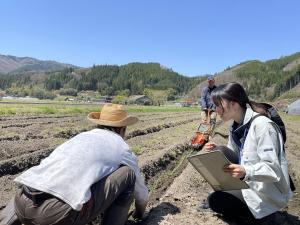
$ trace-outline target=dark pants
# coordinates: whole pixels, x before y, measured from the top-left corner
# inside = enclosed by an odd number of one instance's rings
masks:
[[[55,197],[46,195],[42,193],[42,197],[38,197],[40,193],[36,193],[38,198],[34,199],[30,196],[36,194],[34,191],[32,193],[28,193],[28,188],[24,194],[24,188],[19,190],[15,197],[15,203],[16,213],[18,217],[24,225],[83,225],[89,223],[102,213],[103,215],[103,225],[124,225],[127,219],[127,215],[134,196],[135,176],[134,172],[128,166],[123,166],[114,172],[93,185],[92,184],[91,191],[92,195],[90,200],[86,203],[84,205],[81,211],[75,211],[66,203]]]
[[[255,219],[245,202],[244,202],[234,195],[227,192],[219,191],[218,191],[211,193],[208,197],[208,203],[210,208],[214,211],[221,214],[226,218],[236,220],[242,220],[240,221],[249,220],[253,220]]]
[[[254,217],[243,199],[241,191],[236,191],[232,192],[232,193],[224,191],[218,191],[211,193],[208,197],[208,203],[210,208],[214,211],[221,214],[225,217],[233,219],[233,218],[245,220],[254,220]],[[238,162],[238,155],[234,152],[226,147],[227,146],[219,146],[214,149],[223,152],[227,159],[233,163],[237,164]]]

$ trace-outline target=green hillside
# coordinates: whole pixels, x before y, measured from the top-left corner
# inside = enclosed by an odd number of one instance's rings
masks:
[[[67,68],[63,70],[55,72],[41,72],[35,73],[31,72],[7,75],[0,75],[0,89],[4,90],[9,94],[24,96],[28,95],[40,98],[54,98],[57,94],[64,95],[75,95],[79,92],[90,91],[103,95],[119,95],[126,96],[143,94],[149,90],[160,90],[168,92],[168,99],[173,99],[185,97],[189,97],[195,100],[199,99],[200,91],[206,84],[206,80],[205,76],[199,77],[185,77],[170,69],[164,67],[157,63],[131,63],[122,66],[112,65],[98,65],[91,68],[82,69]],[[245,88],[252,99],[266,101],[270,101],[287,96],[298,96],[296,87],[300,82],[300,52],[294,54],[263,62],[256,60],[250,60],[239,64],[232,67],[228,67],[222,72],[215,74],[216,83],[219,84],[226,82],[236,81],[241,83]]]
[[[225,70],[221,72],[216,74],[215,78],[217,84],[236,81],[242,84],[245,88],[252,99],[266,101],[274,100],[281,96],[285,94],[283,93],[289,92],[289,95],[284,96],[296,96],[293,89],[296,85],[300,83],[300,52],[288,56],[282,57],[278,59],[274,59],[264,62],[253,60],[241,63],[231,68],[229,67]],[[206,85],[206,81],[203,81],[194,88],[189,94],[195,98],[196,94],[198,98],[200,93],[199,91]]]
[[[255,98],[266,99],[270,100],[274,99],[294,87],[299,83],[300,79],[300,69],[299,65],[294,68],[290,70],[283,70],[287,65],[300,58],[300,52],[292,55],[271,60],[265,62],[255,61],[246,64],[238,70],[237,69],[236,74],[237,78],[241,79],[246,89],[250,95]]]
[[[71,68],[58,72],[50,72],[42,74],[39,79],[33,79],[34,75],[22,74],[6,76],[0,76],[0,89],[7,90],[11,93],[16,93],[35,88],[43,89],[48,92],[52,92],[56,90],[72,90],[76,92],[83,91],[94,91],[98,92],[102,95],[114,95],[121,94],[132,95],[143,94],[145,89],[166,90],[176,96],[183,96],[199,83],[198,78],[192,78],[183,76],[167,68],[163,67],[157,63],[131,63],[123,66],[107,65],[92,66],[92,68],[83,70],[82,69],[76,70]]]
[[[172,70],[161,67],[159,63],[132,63],[122,66],[105,65],[95,66],[85,73],[81,73],[79,77],[75,77],[70,73],[68,71],[52,74],[46,79],[45,86],[47,90],[51,90],[63,88],[72,88],[79,91],[86,90],[90,90],[97,91],[104,95],[113,95],[119,93],[117,92],[128,90],[132,94],[143,94],[145,88],[150,88],[159,90],[172,89],[181,94],[188,91],[195,85],[194,78],[189,78],[172,71]]]

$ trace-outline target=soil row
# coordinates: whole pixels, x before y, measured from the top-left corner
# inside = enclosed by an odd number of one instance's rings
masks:
[[[191,127],[195,127],[197,125],[193,122],[177,126],[182,132],[172,136],[167,134],[171,132],[172,128],[169,128],[150,134],[150,137],[142,139],[138,137],[132,138],[128,140],[135,144],[139,147],[148,146],[148,141],[152,139],[157,139],[161,137],[167,141],[150,154],[152,154],[152,158],[147,157],[147,151],[144,149],[139,157],[139,161],[144,175],[147,182],[153,182],[150,180],[156,180],[156,175],[162,171],[165,171],[168,165],[178,161],[179,157],[188,149],[188,137],[194,133],[191,132],[187,135],[187,130],[191,131]],[[20,173],[26,169],[39,163],[44,158],[51,153],[52,149],[45,149],[40,151],[31,153],[17,158],[8,160],[1,163],[0,176],[0,185],[3,189],[0,193],[0,208],[4,206],[9,199],[14,193],[16,188],[12,180]],[[169,180],[172,182],[173,178]],[[143,137],[149,136],[148,134]]]
[[[46,136],[41,130],[40,135],[34,135],[29,131],[23,139],[18,136],[12,136],[8,139],[9,138],[3,139],[5,138],[0,139],[0,143],[1,147],[0,156],[2,160],[13,159],[22,155],[34,152],[41,152],[52,150],[57,146],[62,143],[66,140],[82,132],[92,129],[95,126],[93,125],[89,128],[91,129],[83,128],[80,130],[64,129],[64,130],[54,134]],[[137,129],[130,131],[126,138],[129,139],[139,136],[157,132],[167,128],[174,127],[194,121],[198,120],[198,116],[194,116],[196,117],[190,119],[186,119],[182,118],[178,121],[171,122],[167,123],[163,123],[156,125],[152,126],[150,124],[142,129]],[[2,170],[1,161],[0,163],[0,175]]]
[[[150,215],[146,221],[141,224],[154,225],[167,225],[172,224],[176,225],[183,224],[191,224],[196,225],[200,224],[215,225],[219,224],[222,225],[227,224],[232,225],[236,225],[236,223],[231,221],[226,221],[216,214],[208,210],[198,211],[197,208],[199,204],[204,201],[212,190],[208,184],[190,164],[188,165],[179,176],[175,178],[173,182],[157,202],[152,207],[150,211]],[[271,219],[268,224],[279,225],[295,225],[300,224],[300,201],[298,193],[300,189],[299,181],[300,175],[300,166],[299,162],[300,156],[299,147],[300,145],[299,134],[300,136],[299,123],[291,122],[285,122],[287,129],[287,133],[288,139],[286,145],[286,152],[289,164],[290,173],[296,185],[296,192],[294,192],[294,196],[286,208],[276,214],[275,219]],[[223,134],[229,133],[225,125],[222,126],[217,128],[217,135],[211,140],[220,145],[226,145],[228,139]]]

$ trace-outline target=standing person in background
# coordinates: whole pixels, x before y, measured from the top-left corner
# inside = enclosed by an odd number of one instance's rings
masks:
[[[207,79],[208,85],[202,89],[200,101],[201,109],[202,110],[201,115],[201,119],[203,123],[208,123],[211,121],[209,120],[214,120],[216,119],[215,106],[211,99],[211,92],[216,88],[215,81],[213,76],[209,76]]]
[[[208,197],[208,205],[214,211],[221,214],[225,217],[239,221],[249,221],[249,224],[269,224],[269,220],[274,216],[276,212],[285,207],[292,196],[292,192],[290,186],[288,171],[288,164],[284,150],[283,137],[278,126],[271,120],[267,116],[267,109],[265,104],[250,101],[243,87],[237,83],[233,82],[220,85],[212,93],[212,100],[216,106],[216,111],[220,116],[223,121],[234,120],[231,127],[227,149],[231,155],[235,155],[235,160],[231,160],[232,164],[225,167],[224,171],[230,173],[232,177],[246,181],[250,188],[233,191],[218,191],[211,193]],[[207,143],[203,148],[209,151],[218,149],[215,143]],[[265,116],[256,116],[260,114]],[[222,152],[226,155],[228,153]]]
[[[101,214],[103,219],[101,224],[108,225],[123,225],[127,222],[128,213],[131,203],[135,198],[135,210],[132,216],[137,219],[143,219],[145,210],[148,200],[148,190],[138,167],[137,158],[125,142],[124,138],[127,126],[136,123],[138,119],[127,114],[121,105],[105,104],[100,112],[93,112],[88,115],[88,119],[97,125],[96,129],[81,133],[59,146],[37,166],[31,168],[20,175],[14,180],[21,186],[15,197],[14,203],[16,215],[23,225],[37,224],[42,225],[84,225],[92,221]]]

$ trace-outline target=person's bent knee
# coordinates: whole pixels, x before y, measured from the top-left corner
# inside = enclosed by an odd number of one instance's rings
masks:
[[[119,169],[125,170],[123,172],[127,179],[126,178],[128,186],[133,186],[134,188],[135,184],[136,178],[135,172],[129,167],[127,166],[123,166]]]
[[[114,202],[118,204],[119,205],[127,205],[132,203],[134,197],[134,193],[136,177],[134,172],[130,167],[126,166],[123,166],[118,169],[118,176],[114,178],[114,182],[118,183],[119,184],[115,187],[118,191],[118,193]]]
[[[202,120],[206,120],[207,118],[207,113],[205,111],[201,111],[201,112],[200,116]]]
[[[218,213],[220,213],[219,204],[220,206],[220,201],[222,201],[222,197],[223,193],[219,191],[218,191],[211,193],[207,198],[207,199],[209,206],[211,209],[212,210]]]

